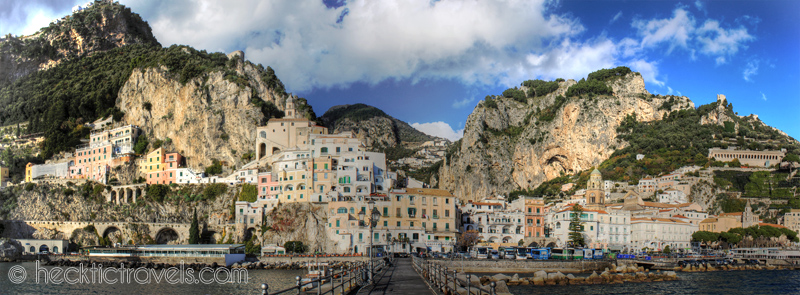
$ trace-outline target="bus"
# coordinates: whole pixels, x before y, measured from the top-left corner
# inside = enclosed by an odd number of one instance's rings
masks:
[[[532,249],[531,253],[531,257],[532,259],[541,260],[545,260],[550,259],[550,248],[540,248],[538,249]]]
[[[551,254],[552,259],[565,260],[573,259],[574,249],[570,248],[553,248]]]
[[[604,253],[602,249],[594,249],[594,259],[603,259],[604,257]]]
[[[583,255],[582,259],[590,260],[594,258],[594,249],[589,248],[586,248],[582,249],[577,249],[580,251],[582,251]],[[575,251],[577,252],[579,251]]]
[[[582,260],[584,255],[584,253],[583,249],[578,248],[580,249],[567,248],[570,250],[571,258],[571,259],[576,260]]]
[[[488,259],[490,254],[490,247],[475,247],[473,250],[473,257],[477,259]]]
[[[515,259],[516,257],[516,247],[507,247],[503,249],[503,257],[506,259]]]
[[[530,258],[529,255],[529,250],[533,248],[531,248],[520,247],[516,249],[516,260],[525,260]]]

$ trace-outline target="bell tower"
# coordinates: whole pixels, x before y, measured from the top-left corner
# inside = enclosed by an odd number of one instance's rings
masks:
[[[599,170],[595,168],[590,175],[589,181],[587,183],[586,191],[585,195],[586,205],[590,207],[603,207],[604,205],[605,194],[603,186],[602,174]]]
[[[286,103],[285,114],[284,118],[288,118],[292,119],[299,118],[295,106],[295,98],[292,94],[286,99]]]

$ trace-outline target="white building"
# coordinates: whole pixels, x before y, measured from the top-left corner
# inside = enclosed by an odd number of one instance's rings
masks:
[[[581,214],[580,219],[583,230],[584,239],[587,247],[605,249],[622,250],[628,246],[630,241],[630,224],[631,216],[629,212],[621,210],[614,210],[610,211],[600,210],[590,210],[584,208]],[[568,246],[569,236],[569,225],[571,221],[573,213],[571,207],[549,214],[548,219],[551,223],[553,231],[553,235],[557,240],[557,245],[562,246]]]
[[[631,223],[632,235],[631,233],[632,247],[638,250],[646,248],[658,251],[663,250],[665,246],[669,245],[670,249],[674,250],[681,249],[690,249],[692,234],[698,230],[698,225],[690,223],[680,218],[666,218],[651,217],[647,218],[632,218]]]
[[[671,204],[682,204],[687,202],[686,194],[682,191],[674,189],[669,189],[659,194],[658,193],[657,198],[658,202],[662,203]]]
[[[513,243],[515,244],[524,239],[525,227],[525,215],[523,211],[512,211],[484,212],[474,213],[470,213],[470,217],[473,223],[464,226],[473,229],[477,230],[480,240],[491,243]]]

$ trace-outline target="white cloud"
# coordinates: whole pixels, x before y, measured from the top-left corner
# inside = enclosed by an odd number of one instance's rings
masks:
[[[763,100],[766,101],[767,101],[767,99],[766,95],[762,92],[760,92]]]
[[[613,16],[609,23],[613,23],[620,19],[622,17],[623,13],[624,12],[620,11],[615,15]]]
[[[464,128],[455,130],[448,124],[439,120],[438,122],[422,123],[415,123],[409,124],[414,128],[428,135],[440,137],[455,141],[463,137]]]
[[[742,47],[746,48],[745,43],[755,39],[752,35],[748,34],[747,29],[743,27],[728,30],[721,28],[718,21],[714,20],[707,20],[702,27],[697,29],[697,40],[701,46],[700,52],[709,55],[733,55]]]
[[[638,30],[638,34],[642,37],[641,44],[642,47],[653,47],[664,43],[668,43],[670,52],[677,47],[687,48],[691,35],[694,30],[695,20],[688,12],[682,8],[678,8],[673,11],[673,17],[669,19],[655,19],[646,21],[637,19],[632,22],[632,26]]]
[[[461,108],[467,106],[471,103],[475,101],[475,98],[473,97],[465,97],[465,98],[461,100],[457,100],[452,103],[452,107],[455,108]]]
[[[700,0],[696,0],[694,3],[695,7],[700,11],[704,11],[704,5]]]
[[[641,39],[640,44],[641,48],[656,48],[663,45],[667,45],[667,54],[676,49],[685,49],[694,60],[697,52],[713,58],[718,65],[726,63],[729,57],[736,54],[741,48],[747,48],[747,43],[754,41],[755,37],[748,33],[748,29],[743,26],[736,28],[723,28],[719,21],[712,19],[706,19],[700,27],[696,26],[697,21],[693,15],[682,7],[674,9],[672,18],[644,20],[639,19],[632,21],[632,27],[636,29]]]
[[[520,77],[535,76],[536,71],[523,63],[529,53],[549,53],[551,45],[585,30],[574,18],[548,13],[546,1],[507,0],[502,2],[453,0],[436,2],[411,0],[377,1],[353,0],[338,8],[327,8],[322,1],[312,0],[266,2],[254,0],[244,0],[232,5],[227,1],[205,1],[199,4],[146,2],[150,6],[179,6],[187,8],[176,15],[171,8],[147,9],[152,16],[147,17],[157,38],[166,46],[174,43],[187,44],[209,50],[245,50],[247,59],[273,67],[290,90],[302,91],[314,88],[345,87],[356,81],[375,83],[388,79],[456,78],[465,83],[517,85]]]
[[[758,74],[758,72],[760,61],[758,60],[750,60],[746,65],[744,70],[743,71],[743,78],[745,81],[752,82],[751,77],[757,74]]]
[[[663,87],[665,84],[665,82],[657,79],[658,75],[658,70],[656,62],[649,62],[639,59],[630,62],[631,68],[633,70],[641,73],[645,81]],[[671,94],[671,88],[669,88]]]

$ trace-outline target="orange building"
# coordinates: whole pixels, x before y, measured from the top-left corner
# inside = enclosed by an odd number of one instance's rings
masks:
[[[141,164],[140,171],[145,175],[146,183],[149,184],[168,184],[177,183],[177,169],[183,166],[183,158],[178,152],[166,153],[163,148],[159,148],[150,152]]]

